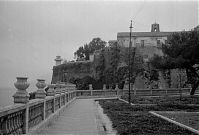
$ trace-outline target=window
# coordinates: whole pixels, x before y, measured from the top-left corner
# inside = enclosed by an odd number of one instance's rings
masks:
[[[160,40],[157,40],[157,46],[158,48],[162,48],[162,44],[161,44]]]
[[[144,40],[141,40],[141,46],[143,49],[144,45]]]

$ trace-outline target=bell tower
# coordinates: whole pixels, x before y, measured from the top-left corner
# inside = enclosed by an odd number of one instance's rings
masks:
[[[151,25],[151,32],[160,32],[159,25],[160,24],[155,23]]]

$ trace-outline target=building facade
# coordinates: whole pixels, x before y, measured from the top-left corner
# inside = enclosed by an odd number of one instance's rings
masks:
[[[132,46],[135,47],[143,47],[152,46],[161,47],[162,42],[163,43],[165,44],[167,41],[167,37],[173,33],[174,32],[161,32],[159,26],[159,24],[155,23],[151,25],[151,32],[132,32],[131,37],[132,35]],[[118,32],[117,36],[117,40],[119,45],[125,47],[129,47],[130,35],[130,33],[128,32]]]

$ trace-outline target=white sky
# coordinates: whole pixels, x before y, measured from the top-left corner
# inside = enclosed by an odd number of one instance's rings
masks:
[[[21,1],[0,1],[0,83],[0,87],[14,87],[13,84],[16,80],[16,76],[29,76],[29,82],[36,83],[35,79],[39,78],[46,79],[48,83],[51,81],[52,73],[52,69],[56,55],[60,55],[65,59],[69,60],[73,59],[73,54],[77,49],[80,46],[92,40],[92,38],[99,37],[106,41],[116,39],[117,32],[129,31],[130,20],[133,19],[133,31],[150,31],[150,27],[155,21],[160,24],[160,31],[170,31],[189,30],[198,25],[198,1],[151,1],[147,0],[147,1],[97,1],[57,1],[59,2],[51,1],[27,1],[29,2]]]

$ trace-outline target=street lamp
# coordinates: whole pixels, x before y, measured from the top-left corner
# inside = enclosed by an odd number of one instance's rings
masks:
[[[129,71],[129,91],[128,96],[129,94],[129,99],[128,100],[130,105],[131,98],[131,94],[130,90],[131,86],[130,82],[131,78],[130,80],[131,76],[131,49],[132,43],[131,39],[132,27],[133,29],[132,24],[132,19],[131,22],[129,29],[130,27],[130,36],[129,49],[129,67],[128,65]]]

